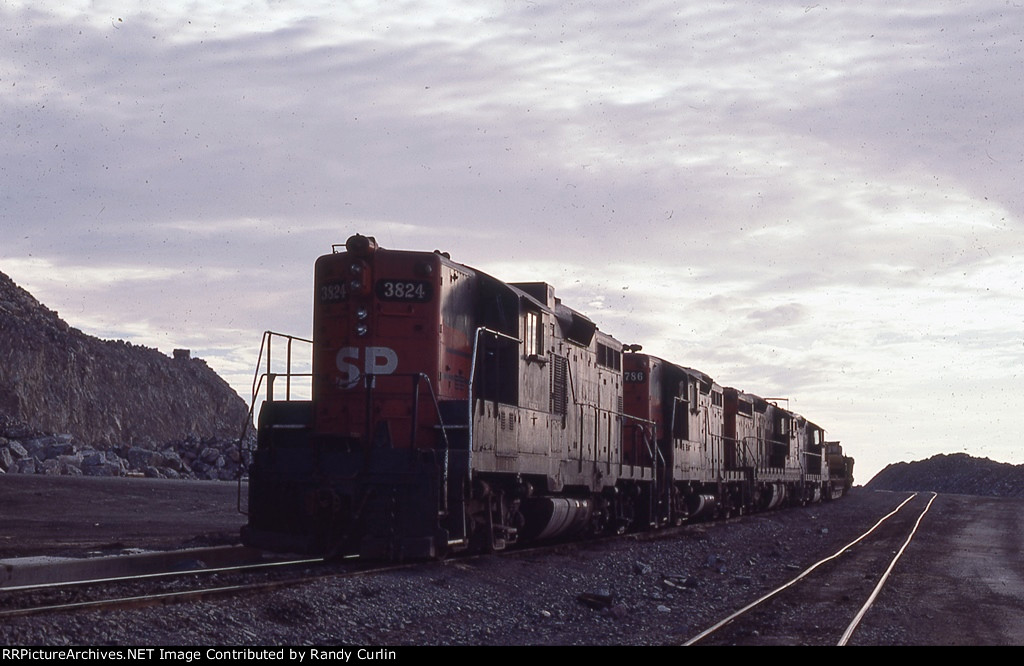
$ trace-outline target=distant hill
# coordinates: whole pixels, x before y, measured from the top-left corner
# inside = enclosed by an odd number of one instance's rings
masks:
[[[1024,465],[1014,465],[996,462],[985,458],[976,458],[962,453],[952,454],[939,454],[925,460],[908,463],[902,462],[889,465],[870,480],[866,487],[875,490],[913,491],[930,491],[957,494],[1009,497],[1024,497]]]
[[[106,451],[118,448],[161,449],[170,441],[237,440],[247,416],[247,405],[230,386],[201,359],[192,358],[188,350],[176,350],[173,358],[153,349],[121,341],[100,340],[71,327],[4,274],[0,272],[0,427],[0,447],[4,438],[26,440],[45,432],[67,434],[80,447]]]

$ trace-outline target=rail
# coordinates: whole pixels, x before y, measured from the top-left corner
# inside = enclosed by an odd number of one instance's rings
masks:
[[[723,470],[735,470],[750,469],[759,474],[770,474],[774,472],[784,471],[788,473],[794,470],[788,463],[781,465],[774,465],[769,462],[760,454],[764,449],[764,445],[770,445],[777,444],[779,440],[767,439],[752,435],[748,435],[741,438],[720,437],[723,446],[730,445],[734,446],[736,457],[732,464],[728,465],[723,464]],[[802,449],[795,452],[795,463],[801,477],[822,473],[809,471],[814,468],[824,469],[824,454],[808,449]],[[814,459],[817,463],[812,465],[810,459]]]
[[[646,428],[640,428],[643,434],[643,441],[648,453],[648,458],[652,465],[660,461],[663,465],[665,461],[662,451],[654,445],[657,439],[657,424],[655,421],[631,415],[624,412],[613,412],[609,411],[609,413],[615,413],[625,421],[646,426],[650,426],[650,431]]]
[[[293,372],[293,346],[295,342],[312,345],[313,340],[267,330],[264,332],[261,343],[260,354],[252,385],[252,405],[256,402],[257,397],[262,378],[267,378],[267,395],[265,399],[269,401],[274,401],[274,385],[277,377],[284,377],[286,382],[285,401],[291,401],[292,377],[303,377],[312,378],[312,372],[297,373]],[[281,338],[286,341],[285,364],[285,373],[273,372],[273,342],[275,338]],[[265,370],[261,375],[260,367],[263,363],[265,351]]]
[[[652,471],[652,485],[656,492],[651,492],[651,516],[656,515],[657,507],[656,503],[659,493],[666,514],[657,518],[659,519],[666,517],[671,505],[672,481],[673,470],[669,466],[662,450],[657,443],[657,437],[658,425],[655,421],[634,416],[621,412],[620,416],[624,422],[633,422],[635,426],[642,434],[642,439],[646,448]],[[621,447],[625,445],[624,434],[620,441]],[[622,465],[622,449],[620,448],[619,460]]]
[[[684,642],[683,646],[692,646],[718,631],[738,618],[745,615],[753,609],[776,597],[786,590],[793,587],[823,565],[853,551],[853,547],[864,541],[884,523],[897,514],[905,506],[919,495],[915,492],[858,537],[831,555],[816,562],[789,581],[765,594]],[[864,615],[873,603],[900,558],[916,533],[924,516],[929,510],[938,494],[932,493],[932,497],[917,517],[901,547],[893,556],[881,578],[877,583],[867,600],[860,608],[838,642],[839,646],[846,645]]]

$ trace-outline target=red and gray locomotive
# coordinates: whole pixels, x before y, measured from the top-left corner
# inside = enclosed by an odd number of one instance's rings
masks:
[[[265,340],[267,397],[262,404],[249,478],[248,524],[243,528],[244,543],[272,550],[396,559],[439,557],[459,550],[499,550],[520,541],[627,531],[838,496],[850,481],[838,443],[825,443],[823,429],[767,400],[718,385],[705,374],[644,354],[604,333],[588,317],[562,304],[548,283],[505,283],[436,252],[393,251],[379,247],[373,238],[357,235],[315,262],[311,393],[306,400],[277,395],[283,377],[289,387],[300,373],[270,371],[270,333]]]

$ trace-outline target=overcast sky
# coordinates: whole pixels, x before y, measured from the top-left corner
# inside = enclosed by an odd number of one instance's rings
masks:
[[[605,332],[752,393],[789,399],[789,406],[821,425],[857,459],[860,483],[891,462],[960,451],[1005,462],[1024,463],[1017,425],[1024,408],[1024,277],[1024,2],[978,2],[558,2],[523,0],[420,2],[282,2],[164,3],[0,0],[0,269],[74,326],[90,334],[160,348],[189,347],[247,395],[263,329],[310,334],[313,260],[358,231],[393,249],[446,250],[457,260],[509,280],[549,281],[566,304],[591,316]]]

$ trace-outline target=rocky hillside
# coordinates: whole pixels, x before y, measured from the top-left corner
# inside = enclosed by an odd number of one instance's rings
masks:
[[[199,443],[236,442],[248,413],[246,403],[202,359],[192,358],[188,350],[176,350],[173,359],[156,350],[120,341],[101,341],[70,326],[0,272],[0,471],[37,471],[45,460],[86,450],[112,455],[110,463],[120,465],[130,462],[125,455],[114,461],[114,452],[176,450],[170,443],[192,442],[192,448],[210,448]],[[173,469],[181,465],[173,460],[158,460],[138,453],[128,469],[155,468]],[[26,442],[36,442],[35,451],[29,451]],[[28,464],[28,457],[40,465]]]
[[[902,462],[889,465],[875,476],[865,487],[875,490],[920,491],[987,496],[1014,497],[1024,497],[1024,465],[1014,465],[996,462],[985,458],[975,458],[963,453],[953,454],[939,454],[925,460],[908,463]]]

